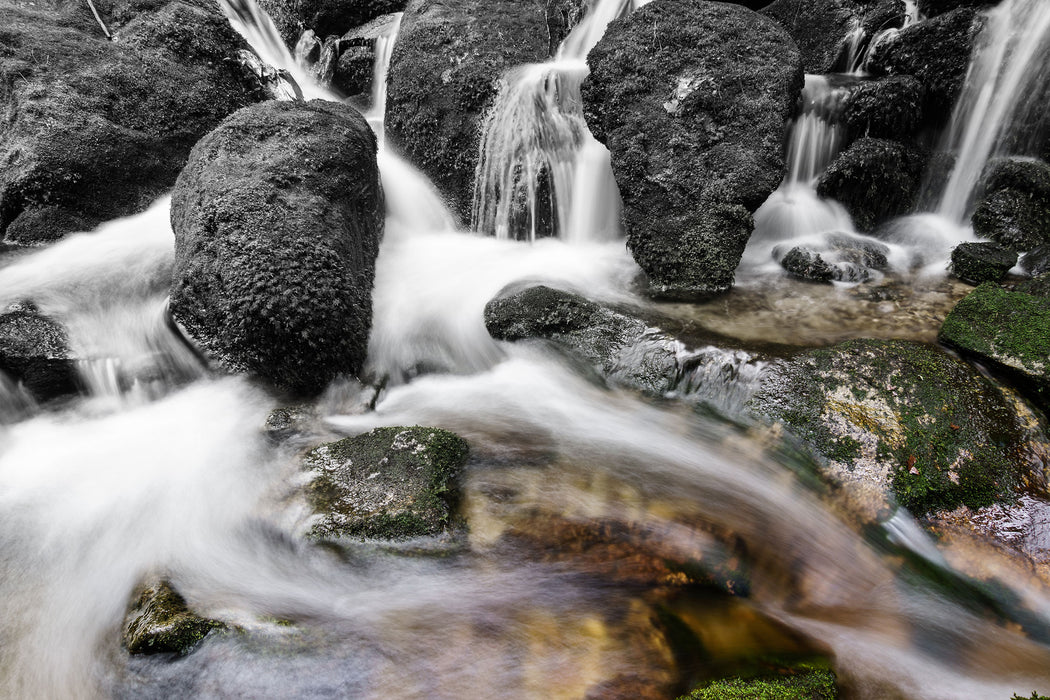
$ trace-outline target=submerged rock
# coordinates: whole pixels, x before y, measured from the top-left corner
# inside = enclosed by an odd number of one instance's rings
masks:
[[[283,390],[305,394],[317,393],[339,374],[355,374],[363,364],[371,321],[371,297],[375,261],[383,225],[384,207],[377,169],[375,136],[365,121],[352,107],[314,100],[308,103],[273,102],[246,108],[233,115],[197,145],[173,192],[172,217],[176,246],[170,309],[185,331],[225,368],[259,375]]]
[[[906,341],[854,340],[829,348],[810,351],[769,368],[763,385],[748,404],[753,413],[779,422],[826,458],[826,473],[834,479],[874,493],[876,509],[891,495],[918,516],[934,510],[950,510],[962,505],[977,508],[1014,497],[1020,487],[1043,487],[1042,466],[1050,452],[1050,442],[1038,417],[1014,394],[995,385],[970,366],[930,346]]]
[[[726,291],[732,286],[734,273],[753,226],[751,215],[781,182],[784,171],[782,147],[786,120],[791,115],[802,84],[801,58],[792,38],[775,22],[740,6],[714,2],[665,0],[647,5],[626,18],[615,21],[587,59],[592,71],[583,85],[584,108],[591,132],[611,150],[613,171],[624,202],[624,222],[631,252],[649,279],[650,291],[660,298],[695,299]]]
[[[1045,410],[1050,407],[1050,298],[1020,291],[1009,292],[988,281],[979,286],[955,306],[945,319],[938,338],[942,342],[1016,379],[1016,386],[1031,397]]]
[[[1007,273],[1017,262],[1018,254],[996,243],[986,242],[964,242],[955,247],[951,255],[951,270],[959,279],[974,285],[984,282],[997,282],[1003,279]]]
[[[661,395],[673,388],[680,370],[678,359],[683,347],[678,341],[636,318],[590,301],[576,294],[540,285],[521,290],[507,289],[485,306],[485,326],[493,337],[500,340],[514,341],[541,339],[552,343],[594,367],[615,383],[655,395]]]
[[[518,64],[543,61],[548,55],[546,4],[543,0],[495,3],[485,0],[465,0],[454,3],[438,3],[427,0],[413,0],[406,8],[389,70],[386,133],[388,140],[435,183],[461,221],[469,222],[479,145],[480,124],[497,93],[502,72]]]
[[[863,138],[856,141],[833,161],[818,182],[817,191],[821,197],[835,199],[847,209],[858,231],[871,231],[883,222],[912,210],[918,197],[925,158],[920,154],[898,143],[883,139]]]
[[[31,310],[22,309],[0,314],[0,370],[22,385],[38,402],[78,393],[79,383],[76,361],[72,354],[65,331],[58,323]]]
[[[387,427],[316,447],[305,456],[303,467],[315,475],[307,489],[307,497],[317,516],[310,531],[310,537],[319,539],[350,537],[396,539],[439,534],[448,530],[453,524],[458,493],[456,482],[468,456],[468,444],[455,434],[441,429],[418,427]]]
[[[7,240],[36,243],[53,240],[75,230],[88,230],[103,221],[140,211],[171,188],[194,143],[227,115],[257,98],[249,77],[233,60],[241,43],[216,7],[177,1],[145,8],[123,5],[103,13],[117,40],[108,41],[89,12],[71,17],[55,11],[0,5],[0,82],[6,86],[0,101],[7,116],[0,139],[0,232]]]
[[[225,625],[219,621],[203,618],[190,611],[181,595],[166,581],[155,581],[140,588],[125,618],[122,635],[123,646],[132,654],[176,653],[181,654],[189,653],[213,630],[225,629]]]

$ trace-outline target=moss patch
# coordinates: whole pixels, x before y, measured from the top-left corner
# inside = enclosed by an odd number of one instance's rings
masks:
[[[188,654],[210,631],[225,628],[223,623],[198,616],[189,610],[182,596],[165,581],[158,581],[141,589],[127,616],[123,633],[123,644],[131,654],[175,653]]]
[[[771,664],[757,675],[736,677],[714,681],[694,690],[678,700],[833,700],[838,697],[835,673],[824,665],[812,663],[803,663],[791,666]]]

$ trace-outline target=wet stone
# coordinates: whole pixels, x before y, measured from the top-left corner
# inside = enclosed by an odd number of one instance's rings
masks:
[[[20,308],[0,316],[0,370],[6,373],[15,381],[23,385],[34,398],[42,401],[77,393],[78,389],[78,374],[65,331],[59,324],[29,308]]]
[[[1045,244],[1037,247],[1030,251],[1021,258],[1020,264],[1023,271],[1033,276],[1040,276],[1050,271],[1050,244]]]
[[[959,245],[951,252],[951,267],[953,274],[963,281],[976,285],[988,281],[997,282],[1003,279],[1007,273],[1017,262],[1017,253],[996,243],[988,242],[967,242]]]
[[[781,259],[780,264],[788,273],[797,278],[813,282],[828,283],[834,278],[834,271],[819,254],[800,247],[794,247]]]
[[[198,616],[189,610],[183,597],[166,581],[155,581],[140,588],[135,599],[126,616],[122,636],[123,646],[132,654],[176,653],[185,654],[193,650],[202,639],[214,630],[226,628],[223,623]]]

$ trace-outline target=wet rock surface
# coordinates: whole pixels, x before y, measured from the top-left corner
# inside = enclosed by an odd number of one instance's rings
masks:
[[[505,70],[518,64],[543,61],[548,54],[546,3],[539,0],[508,1],[472,0],[456,3],[414,0],[406,7],[389,72],[386,129],[387,139],[436,184],[461,222],[469,222],[475,172],[479,154],[479,127],[498,90],[498,82]]]
[[[833,347],[805,352],[790,360],[770,367],[763,385],[748,404],[754,414],[780,422],[826,459],[825,473],[833,479],[872,493],[876,504],[890,498],[919,515],[936,510],[951,510],[962,504],[974,509],[1017,498],[1020,487],[1044,487],[1042,466],[1050,452],[1050,444],[1040,418],[1016,395],[992,383],[969,365],[930,346],[904,341],[854,340]]]
[[[814,282],[829,283],[833,278],[833,270],[818,253],[796,246],[786,253],[779,263],[790,274],[797,278]]]
[[[801,59],[792,38],[774,21],[740,6],[721,3],[669,0],[651,4],[614,23],[587,59],[592,71],[582,86],[585,112],[590,131],[611,150],[613,171],[624,202],[624,222],[630,251],[648,277],[650,292],[657,297],[690,300],[727,291],[753,226],[751,214],[781,182],[784,170],[782,146],[786,123],[802,85]],[[655,32],[662,38],[655,43],[650,39]]]
[[[957,277],[966,282],[975,285],[985,282],[997,282],[1002,280],[1010,269],[1017,263],[1017,253],[996,243],[986,242],[967,242],[957,245],[951,255],[951,270]]]
[[[806,73],[827,74],[835,68],[841,52],[843,40],[852,28],[862,21],[867,11],[875,6],[876,2],[863,2],[855,0],[775,0],[761,10],[763,14],[775,20],[786,29],[797,43],[802,56],[803,66]]]
[[[358,112],[340,104],[316,101],[305,103],[271,102],[237,112],[196,146],[173,194],[172,221],[177,243],[170,307],[173,316],[197,343],[227,369],[255,374],[292,393],[316,394],[339,374],[355,374],[363,363],[371,320],[371,296],[375,263],[385,210],[377,173],[375,136]]]
[[[672,337],[648,325],[639,319],[588,300],[576,294],[543,286],[535,286],[520,290],[506,290],[485,306],[485,326],[494,338],[507,341],[546,340],[597,369],[615,383],[660,396],[673,387],[679,374],[679,356],[684,347]]]
[[[306,490],[306,497],[317,516],[308,535],[313,539],[369,538],[396,540],[446,532],[454,525],[458,491],[457,480],[470,452],[467,443],[455,434],[440,429],[419,427],[376,428],[364,434],[319,446],[307,453],[302,467],[314,475]]]
[[[0,3],[0,83],[6,87],[0,100],[9,116],[0,131],[0,230],[9,241],[38,243],[53,240],[73,231],[92,229],[97,223],[145,209],[153,200],[171,188],[194,143],[230,113],[258,98],[252,82],[233,59],[242,44],[215,6],[188,1],[145,5],[102,3],[104,17],[116,38],[109,42],[85,5],[30,8]]]
[[[917,79],[911,76],[893,76],[861,84],[850,91],[843,107],[842,121],[855,138],[868,137],[905,141],[916,135],[924,120],[925,89]]]
[[[1050,241],[1050,166],[1039,159],[1017,159],[996,160],[987,168],[984,184],[984,195],[978,202],[972,217],[974,232],[979,236],[990,239],[1016,251],[1029,251]]]
[[[42,401],[78,393],[79,382],[75,359],[70,348],[65,330],[56,322],[29,309],[20,309],[0,314],[0,370],[25,387],[33,398]]]
[[[150,654],[165,653],[188,654],[213,630],[225,629],[225,625],[218,621],[200,617],[187,608],[185,600],[167,581],[156,580],[140,587],[126,616],[122,632],[122,643],[130,654]]]
[[[940,341],[981,362],[1017,379],[1016,386],[1030,396],[1045,410],[1050,406],[1050,372],[1048,366],[1050,355],[1050,297],[1019,291],[1007,291],[990,282],[982,284],[956,305],[946,318],[938,336]]]

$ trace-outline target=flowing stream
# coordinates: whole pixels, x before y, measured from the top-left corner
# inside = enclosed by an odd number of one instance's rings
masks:
[[[483,329],[482,306],[508,284],[537,281],[585,291],[590,298],[642,305],[628,290],[636,269],[625,249],[591,216],[558,215],[560,237],[528,245],[456,231],[432,184],[386,148],[379,154],[389,217],[377,267],[369,372],[392,380],[371,410],[360,386],[332,387],[300,440],[276,447],[261,429],[276,399],[241,378],[209,376],[164,324],[163,300],[174,253],[166,198],[144,213],[71,238],[0,267],[0,303],[28,300],[68,326],[78,356],[119,359],[126,379],[46,411],[21,402],[0,437],[0,696],[74,698],[260,697],[465,698],[673,697],[689,684],[762,654],[819,655],[832,659],[842,687],[856,698],[998,698],[1050,687],[1050,603],[1041,587],[992,556],[986,563],[999,582],[996,607],[953,571],[944,553],[903,510],[862,530],[839,505],[804,486],[805,461],[685,402],[651,400],[595,381],[543,347],[497,343]],[[383,424],[448,427],[470,441],[472,453],[462,484],[469,535],[403,544],[347,543],[341,553],[307,543],[299,449]],[[210,635],[189,657],[127,657],[119,647],[120,626],[133,588],[145,574],[166,574],[196,611],[226,621],[236,630]],[[749,572],[747,597],[637,582],[653,561],[689,561],[716,578],[740,567]],[[293,71],[294,62],[254,3],[242,0],[225,11],[266,61],[294,76],[304,94],[333,97]],[[586,147],[571,156],[573,206],[590,210],[611,206],[604,173],[582,164]],[[541,95],[570,93],[562,55],[535,70]],[[815,171],[831,154],[818,149],[790,183],[808,191]],[[578,62],[598,38],[572,33],[563,48]],[[731,361],[722,356],[686,380],[707,385]],[[660,620],[677,619],[692,643],[683,647]],[[593,529],[615,535],[607,548],[585,546]],[[622,13],[622,3],[600,2],[592,17]],[[574,118],[559,97],[550,122]],[[723,380],[731,387],[754,377],[740,368]],[[742,400],[731,392],[720,407],[732,415]],[[762,370],[743,355],[733,367]],[[0,380],[0,400],[18,392]]]

